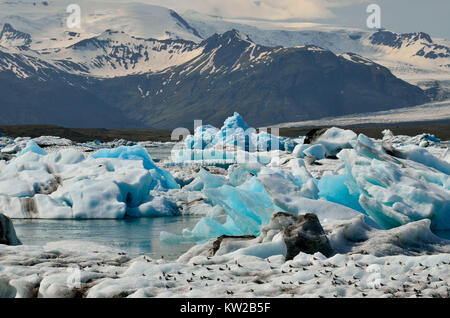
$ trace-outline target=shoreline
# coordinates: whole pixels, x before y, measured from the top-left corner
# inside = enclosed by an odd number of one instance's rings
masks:
[[[119,139],[138,142],[148,141],[157,142],[174,142],[171,138],[172,131],[168,130],[138,129],[114,129],[92,128],[68,128],[50,125],[16,125],[12,126],[0,126],[0,133],[13,138],[22,137],[28,137],[35,138],[43,136],[55,136],[69,139],[76,142],[87,142],[95,140],[102,142],[110,142]],[[379,138],[382,136],[381,132],[386,129],[392,130],[395,135],[400,135],[415,136],[424,133],[432,134],[436,137],[444,141],[450,140],[450,124],[445,121],[423,122],[408,122],[381,124],[377,123],[360,125],[356,124],[336,127],[346,129],[350,129],[357,133],[362,133],[371,138]],[[311,129],[318,128],[329,128],[333,126],[307,126],[301,127],[280,128],[280,137],[286,137],[295,138],[306,135]]]

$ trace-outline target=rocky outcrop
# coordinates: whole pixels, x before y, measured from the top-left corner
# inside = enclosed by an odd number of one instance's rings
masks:
[[[256,239],[256,237],[254,236],[249,235],[245,236],[235,236],[223,235],[213,242],[212,248],[210,250],[210,254],[211,256],[215,255],[220,248],[221,248],[222,244],[224,241],[241,242]]]
[[[304,140],[304,144],[314,144],[317,140],[319,138],[329,129],[327,128],[314,128],[307,133]]]
[[[315,214],[297,215],[281,212],[273,214],[270,224],[262,229],[261,237],[264,237],[266,240],[281,232],[287,248],[286,260],[291,260],[300,253],[314,254],[319,252],[328,257],[333,254],[333,250],[323,229],[318,218]]]
[[[273,214],[270,224],[262,228],[260,236],[257,238],[253,236],[231,236],[225,235],[220,237],[211,244],[209,244],[209,256],[220,255],[228,253],[257,244],[272,242],[277,235],[281,235],[286,246],[286,260],[291,260],[300,253],[314,254],[319,252],[328,257],[333,254],[333,250],[321,225],[318,218],[315,214],[297,215],[281,212]]]
[[[288,260],[292,259],[301,252],[312,254],[319,252],[326,256],[330,256],[333,252],[327,237],[321,225],[317,216],[313,214],[306,214],[305,216],[296,216],[296,222],[284,229],[283,234],[284,240],[287,247],[287,254],[286,259]]]
[[[4,215],[0,213],[0,244],[7,245],[21,245],[21,241],[17,238],[13,224],[9,218]]]

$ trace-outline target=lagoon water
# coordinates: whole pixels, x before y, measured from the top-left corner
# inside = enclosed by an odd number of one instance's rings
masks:
[[[192,228],[199,221],[199,217],[185,216],[173,217],[142,219],[102,220],[13,220],[17,235],[24,245],[38,246],[42,246],[50,242],[69,240],[84,241],[91,242],[124,250],[133,257],[143,254],[150,256],[155,259],[163,257],[169,260],[173,260],[177,258],[191,247],[194,243],[172,244],[162,244],[160,241],[160,232],[164,231],[172,233],[181,233],[184,228]]]

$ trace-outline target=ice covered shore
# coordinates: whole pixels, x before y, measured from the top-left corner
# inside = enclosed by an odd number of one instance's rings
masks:
[[[320,297],[449,297],[450,243],[433,234],[450,230],[450,151],[436,137],[425,134],[415,137],[395,136],[387,130],[380,141],[346,130],[334,128],[315,131],[307,136],[294,139],[281,138],[250,128],[238,113],[226,120],[221,130],[207,125],[197,128],[194,134],[175,147],[169,161],[154,163],[143,144],[120,142],[115,144],[87,146],[52,137],[42,137],[36,140],[0,138],[0,212],[12,218],[82,219],[90,218],[107,219],[134,217],[177,216],[194,214],[203,216],[196,226],[181,233],[161,232],[161,241],[172,244],[187,241],[199,243],[173,263],[144,257],[132,260],[122,251],[80,242],[55,242],[42,247],[19,246],[13,247],[0,246],[0,297],[78,297],[169,297],[173,296],[208,297]],[[303,215],[315,215],[320,226],[305,227],[291,225],[291,220],[301,223]],[[273,220],[275,215],[292,215],[280,221]],[[217,238],[225,235],[218,244]]]
[[[219,249],[213,257],[201,253],[210,252],[208,244],[195,247],[175,262],[150,259],[144,255],[132,260],[122,251],[85,242],[55,242],[39,248],[27,246],[10,247],[0,245],[0,297],[188,297],[239,297],[450,297],[450,254],[448,242],[438,239],[429,230],[429,221],[420,221],[389,231],[369,230],[361,217],[338,225],[331,230],[330,243],[334,248],[344,252],[327,258],[321,253],[310,254],[300,253],[290,260],[286,260],[280,239],[265,243],[265,247],[259,249],[245,241],[230,241]]]

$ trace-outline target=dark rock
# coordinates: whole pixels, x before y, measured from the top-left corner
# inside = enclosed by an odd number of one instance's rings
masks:
[[[0,213],[0,244],[7,245],[21,245],[21,241],[17,238],[13,224],[9,218],[4,215]]]
[[[0,161],[2,160],[6,161],[10,161],[13,157],[13,156],[8,154],[4,154],[0,153]]]
[[[317,139],[325,133],[328,129],[329,128],[317,128],[310,130],[306,135],[304,140],[304,144],[314,144]]]
[[[234,236],[224,235],[220,237],[215,241],[214,240],[212,248],[210,251],[210,255],[213,256],[214,256],[219,249],[220,249],[221,245],[224,240],[233,240],[240,241],[251,240],[257,238],[254,236],[249,235],[243,236]]]
[[[328,257],[333,254],[333,250],[323,229],[318,218],[315,214],[297,215],[281,212],[273,214],[270,227],[279,226],[282,228],[283,236],[287,249],[286,260],[291,260],[301,252],[312,254],[319,252]]]

